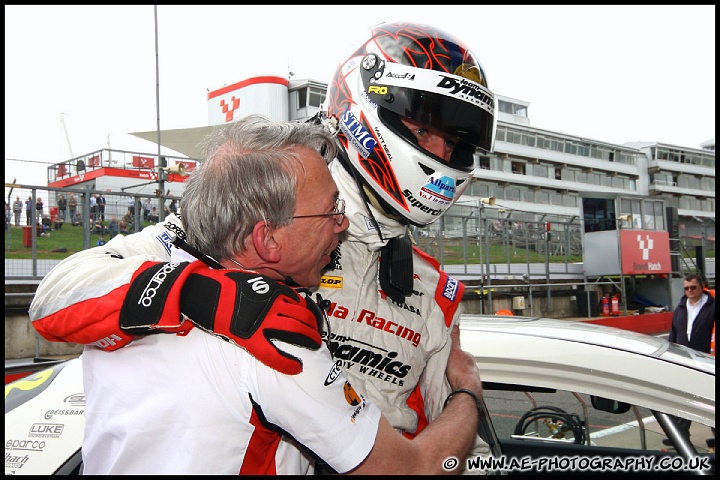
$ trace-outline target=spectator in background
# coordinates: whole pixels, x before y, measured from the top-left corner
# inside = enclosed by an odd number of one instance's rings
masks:
[[[102,222],[104,222],[104,218],[105,206],[106,202],[104,197],[101,192],[98,196],[97,195],[96,201],[98,212],[99,217]]]
[[[58,213],[59,218],[64,222],[66,219],[67,205],[67,201],[62,193],[60,193],[57,199]]]
[[[50,216],[51,215],[45,214],[43,216],[42,214],[41,222],[43,226],[44,231],[48,232],[52,230],[52,224]]]
[[[44,205],[41,197],[38,197],[37,200],[36,205],[37,215],[38,219],[42,218],[44,207]]]
[[[68,201],[69,212],[71,221],[74,221],[75,213],[76,215],[77,205],[77,200],[74,194],[75,193],[70,193],[70,197]]]
[[[155,223],[159,222],[159,215],[155,206],[153,206],[151,212],[148,216],[148,220],[151,222]]]
[[[122,220],[124,222],[125,226],[125,230],[124,232],[122,227],[121,225],[120,232],[123,233],[128,233],[132,231],[134,226],[134,218],[133,214],[129,209]]]
[[[135,202],[133,197],[128,197],[127,202],[128,209],[130,213],[131,217],[132,216],[135,214]]]
[[[152,207],[150,198],[147,198],[143,205],[143,220],[145,221],[149,221],[149,217]]]
[[[690,274],[685,277],[683,282],[684,288],[684,293],[673,313],[671,328],[668,338],[669,341],[709,354],[711,350],[711,339],[716,319],[715,302],[713,296],[703,290],[704,282],[698,274]],[[689,438],[691,421],[680,417],[674,417],[683,433]],[[670,439],[666,438],[661,442],[668,447],[672,445]]]
[[[112,217],[110,223],[109,221],[108,230],[110,237],[110,239],[114,238],[119,232],[119,225],[117,220],[116,217]]]
[[[96,244],[98,246],[102,246],[106,244],[105,239],[104,241],[104,236],[101,234],[99,239],[98,240]]]
[[[128,226],[127,222],[124,216],[118,223],[118,225],[119,233],[124,234],[128,234]]]
[[[28,226],[32,225],[31,221],[32,211],[32,205],[33,205],[31,196],[30,195],[26,201],[25,200],[26,212],[26,223]]]
[[[82,218],[79,211],[76,210],[72,217],[71,222],[72,226],[78,226],[82,224]]]
[[[54,225],[54,229],[57,230],[61,229],[64,223],[64,219],[60,216],[58,216],[55,218]]]
[[[90,218],[92,223],[96,222],[98,217],[97,202],[96,195],[92,194],[90,198]]]
[[[95,222],[92,229],[92,233],[98,234],[102,234],[103,232],[103,226],[101,222],[99,221],[97,222]]]
[[[36,228],[37,236],[44,237],[49,237],[50,235],[49,230],[39,218],[38,219],[36,224]]]
[[[23,204],[18,195],[13,203],[14,222],[15,226],[19,226],[20,224],[20,219],[22,211]]]

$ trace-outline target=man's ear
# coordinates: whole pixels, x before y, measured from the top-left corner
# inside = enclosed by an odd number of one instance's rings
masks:
[[[263,261],[275,263],[279,261],[281,257],[281,244],[278,242],[276,237],[279,232],[267,225],[265,221],[261,219],[254,227],[251,235],[253,246],[258,255]]]

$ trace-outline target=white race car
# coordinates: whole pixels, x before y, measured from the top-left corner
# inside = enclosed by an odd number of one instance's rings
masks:
[[[481,459],[468,459],[466,468],[487,470],[500,474],[555,473],[672,473],[715,474],[714,436],[715,416],[715,358],[656,337],[588,323],[524,317],[465,315],[461,321],[461,347],[475,355],[484,384],[484,402],[480,433],[491,445],[494,455],[491,464],[481,464]],[[84,430],[81,355],[6,385],[5,406],[5,474],[78,474],[82,472],[81,444]],[[682,435],[673,416],[692,420],[691,438]]]

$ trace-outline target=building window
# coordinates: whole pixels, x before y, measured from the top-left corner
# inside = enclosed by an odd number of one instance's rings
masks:
[[[592,232],[613,230],[617,229],[615,206],[614,200],[610,199],[594,198],[581,198],[585,232]]]
[[[702,177],[700,183],[701,189],[705,191],[710,191],[714,192],[715,190],[715,180],[714,178],[706,177]]]
[[[538,177],[547,178],[548,176],[548,169],[546,165],[540,164],[535,164],[537,165],[532,165],[530,166],[532,173],[532,175]]]
[[[307,105],[307,93],[308,89],[306,88],[301,88],[297,90],[298,108],[299,109],[305,108]]]
[[[515,174],[525,174],[525,164],[521,162],[512,162],[512,173]]]
[[[520,201],[521,199],[520,189],[515,187],[511,187],[513,188],[507,188],[505,191],[505,199],[508,200],[516,201]]]
[[[511,130],[507,130],[507,142],[509,143],[522,144],[522,134],[519,132]]]
[[[311,86],[309,90],[309,95],[308,104],[313,107],[320,107],[325,93],[322,89],[316,88]]]
[[[535,203],[540,204],[546,205],[550,204],[549,193],[548,191],[540,190],[537,191],[533,193],[535,193],[534,198]]]
[[[587,183],[589,184],[596,185],[600,185],[601,183],[601,177],[602,176],[597,173],[588,173],[587,176]],[[607,175],[602,175],[605,176]]]
[[[562,152],[564,151],[564,141],[560,139],[555,139],[554,137],[551,141],[551,150]]]

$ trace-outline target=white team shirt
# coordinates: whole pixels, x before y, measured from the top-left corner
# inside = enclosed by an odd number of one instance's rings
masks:
[[[361,463],[373,447],[381,413],[378,408],[349,387],[334,365],[325,344],[318,351],[282,344],[282,349],[303,359],[303,373],[293,376],[284,375],[264,365],[241,348],[195,328],[186,336],[161,334],[144,337],[117,351],[106,352],[91,346],[85,348],[83,356],[86,425],[83,446],[84,474],[265,474],[312,474],[312,461],[306,451],[298,449],[292,439],[313,451],[339,472],[348,471]],[[264,426],[261,417],[289,434],[281,437]]]

